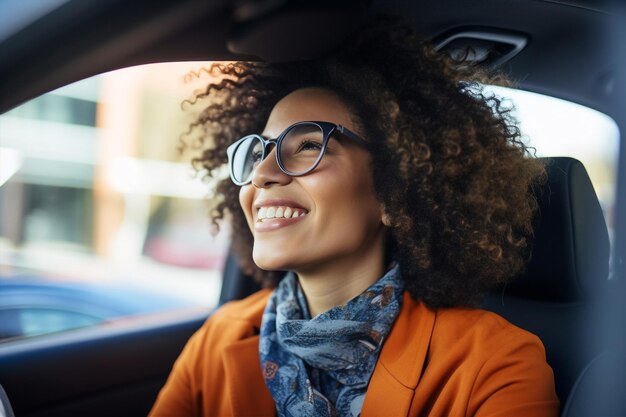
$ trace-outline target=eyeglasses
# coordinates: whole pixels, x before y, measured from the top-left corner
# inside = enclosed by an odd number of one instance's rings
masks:
[[[257,134],[248,135],[240,139],[227,148],[231,180],[239,187],[250,183],[254,169],[269,155],[268,146],[272,144],[276,145],[276,162],[282,172],[291,176],[301,176],[312,172],[319,164],[325,153],[329,139],[333,133],[338,132],[358,145],[368,149],[369,144],[353,132],[343,126],[328,122],[312,121],[302,121],[288,127],[275,139],[267,139]]]

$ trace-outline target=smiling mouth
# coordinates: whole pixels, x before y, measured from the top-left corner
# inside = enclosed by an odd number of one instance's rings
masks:
[[[257,213],[257,221],[262,222],[266,220],[275,219],[281,219],[283,218],[287,219],[296,218],[305,216],[308,212],[306,210],[299,208],[295,208],[283,206],[264,206],[259,209]]]

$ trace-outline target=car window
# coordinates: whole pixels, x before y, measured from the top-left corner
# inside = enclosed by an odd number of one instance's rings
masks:
[[[0,116],[0,316],[14,320],[0,320],[0,338],[29,336],[106,323],[121,317],[186,308],[213,308],[217,303],[221,286],[221,273],[228,247],[228,230],[213,236],[208,214],[211,186],[195,174],[189,163],[190,154],[179,150],[179,138],[195,115],[190,111],[181,111],[181,103],[208,81],[196,71],[203,63],[172,63],[136,67],[99,75],[56,90],[28,102]]]
[[[197,152],[192,138],[184,137],[188,147],[180,151],[181,136],[202,106],[181,104],[208,83],[207,63],[187,62],[138,66],[103,74],[63,87],[28,102],[0,116],[0,317],[0,341],[108,323],[122,317],[188,308],[215,308],[219,297],[222,269],[229,244],[228,231],[224,226],[215,236],[208,215],[212,184],[202,180],[202,173],[195,173],[188,162]],[[488,85],[490,91],[507,99],[506,105],[514,106],[526,143],[535,148],[538,156],[572,156],[585,164],[603,208],[611,236],[619,133],[612,119],[589,108],[538,94]]]

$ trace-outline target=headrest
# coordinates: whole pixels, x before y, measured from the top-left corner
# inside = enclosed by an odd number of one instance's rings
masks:
[[[588,175],[582,163],[571,157],[541,158],[546,164],[548,179],[538,194],[539,212],[536,222],[531,259],[525,272],[512,283],[506,286],[504,295],[534,299],[567,302],[578,301],[584,299],[603,286],[608,279],[610,247],[608,233],[602,210]]]

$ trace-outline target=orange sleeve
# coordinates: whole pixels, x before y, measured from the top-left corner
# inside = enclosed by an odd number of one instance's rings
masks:
[[[468,416],[483,417],[525,417],[529,416],[538,417],[557,417],[559,413],[559,402],[554,389],[554,376],[552,370],[546,361],[544,348],[541,342],[535,335],[517,329],[507,332],[499,348],[483,364],[474,381],[468,407]]]
[[[198,384],[196,372],[203,367],[200,363],[204,358],[200,354],[206,338],[207,326],[206,322],[189,340],[180,355],[175,362],[171,372],[164,386],[159,393],[155,403],[148,417],[160,417],[201,416],[201,393]]]
[[[273,410],[274,406],[268,391],[265,398],[265,387],[260,370],[260,363],[256,369],[258,378],[253,385],[245,385],[241,391],[232,392],[232,380],[239,375],[231,375],[229,384],[224,360],[226,351],[237,346],[242,358],[235,358],[240,364],[248,360],[258,364],[258,338],[254,339],[258,327],[271,290],[262,290],[243,300],[228,303],[219,308],[189,340],[175,363],[167,380],[149,414],[150,417],[167,417],[222,416],[234,414],[233,404],[237,405],[236,394],[245,397],[247,388],[261,393],[260,398],[269,399],[269,409]],[[246,343],[247,339],[253,343]],[[240,350],[243,345],[246,349]]]

